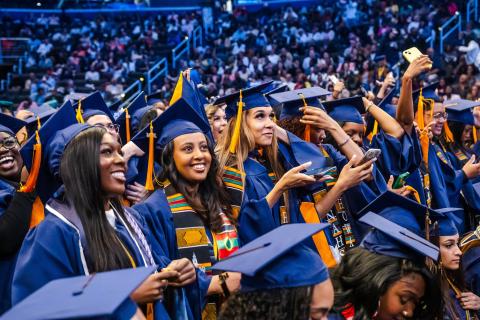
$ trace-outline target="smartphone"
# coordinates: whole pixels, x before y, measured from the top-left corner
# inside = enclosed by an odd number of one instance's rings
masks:
[[[423,55],[419,49],[415,47],[413,47],[403,51],[403,57],[410,63],[412,63],[414,60]],[[432,66],[430,63],[429,68],[433,67]]]
[[[321,178],[329,173],[334,171],[337,168],[335,167],[329,167],[327,168],[317,168],[306,170],[306,171],[302,173],[306,175],[312,176],[317,180],[321,179]]]
[[[409,172],[405,172],[405,173],[400,174],[395,181],[392,187],[394,188],[392,189],[397,189],[401,188],[405,185],[406,181],[410,174]]]
[[[422,55],[421,51],[417,48],[415,46],[404,51],[403,52],[403,57],[410,63],[411,63],[416,59]]]
[[[382,150],[373,148],[368,150],[367,151],[364,155],[364,156],[361,160],[357,165],[357,166],[362,165],[371,160],[380,156]]]

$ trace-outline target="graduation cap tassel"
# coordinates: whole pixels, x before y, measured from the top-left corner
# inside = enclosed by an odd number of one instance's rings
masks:
[[[374,125],[372,131],[372,132],[369,138],[370,142],[372,141],[374,136],[377,135],[378,131],[378,121],[376,120],[374,121]]]
[[[309,124],[306,124],[305,127],[304,135],[304,139],[306,142],[310,142],[311,140],[311,128]],[[307,103],[303,94],[300,93],[299,95],[303,101],[304,107],[307,107]]]
[[[240,134],[241,127],[241,123],[244,103],[243,102],[243,97],[242,90],[240,90],[239,100],[237,104],[237,112],[234,130],[232,135],[231,144],[229,149],[230,153],[236,153],[236,150]]]
[[[40,138],[39,139],[38,129],[35,134],[36,136],[36,143],[33,148],[34,156],[33,154],[32,165],[29,175],[25,184],[20,187],[20,192],[32,192],[35,188],[40,169],[42,154],[42,150]]]
[[[148,158],[147,175],[146,180],[145,189],[149,191],[154,191],[153,180],[154,156],[154,138],[153,125],[151,121],[150,123],[150,130],[148,136],[149,141],[148,154]]]
[[[453,142],[454,140],[453,134],[450,129],[447,122],[445,122],[444,125],[444,130],[446,141],[449,143]]]
[[[417,108],[418,120],[418,126],[420,130],[420,135],[419,139],[420,141],[423,159],[426,168],[428,168],[428,160],[429,140],[428,133],[424,130],[425,128],[424,115],[424,99],[421,87],[418,102]]]
[[[472,132],[473,136],[473,142],[476,143],[477,143],[478,138],[477,137],[477,130],[476,126],[473,126]]]
[[[79,100],[78,102],[78,106],[76,110],[76,119],[78,123],[84,123],[84,120],[82,115],[82,111],[81,104],[82,100]]]
[[[131,138],[130,127],[130,114],[129,116],[128,108],[126,108],[125,111],[125,117],[126,135],[126,142],[130,142]]]

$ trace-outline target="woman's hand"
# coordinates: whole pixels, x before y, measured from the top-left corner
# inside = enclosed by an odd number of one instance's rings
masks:
[[[226,280],[226,282],[229,292],[232,294],[239,291],[241,287],[241,273],[235,272],[228,272],[228,277]]]
[[[146,153],[138,147],[134,142],[131,141],[127,143],[122,147],[122,152],[124,153],[123,157],[126,163],[132,156],[136,156],[140,157],[144,155]]]
[[[168,279],[178,277],[178,272],[174,271],[163,271],[150,275],[131,295],[132,300],[139,304],[151,302],[158,300],[163,299],[163,292],[168,285]]]
[[[457,296],[457,299],[459,299],[461,304],[462,308],[466,310],[480,310],[480,297],[471,292],[462,292],[461,294]]]
[[[300,120],[301,123],[305,124],[312,125],[325,130],[330,131],[338,126],[337,122],[330,117],[326,112],[321,109],[307,106],[300,109],[304,114]]]
[[[387,183],[387,189],[390,191],[402,196],[407,197],[411,194],[411,190],[410,190],[405,186],[400,187],[402,188],[395,189],[393,188],[394,178],[391,174]]]
[[[174,271],[178,273],[178,277],[169,279],[169,285],[176,287],[181,287],[193,283],[196,279],[196,273],[195,268],[193,264],[190,260],[186,258],[181,258],[183,259],[173,260],[164,270],[170,270]]]
[[[310,184],[316,181],[314,177],[306,175],[300,172],[310,167],[313,162],[308,162],[293,168],[286,172],[280,179],[277,183],[282,193],[286,191],[293,188],[300,187]]]
[[[338,178],[336,184],[340,186],[342,190],[342,192],[360,184],[363,180],[367,179],[371,176],[373,169],[373,164],[376,158],[373,159],[361,165],[353,167],[357,162],[355,154],[350,161],[345,165],[340,173]]]
[[[133,183],[135,184],[130,184],[126,186],[125,197],[126,195],[127,201],[128,200],[134,204],[138,203],[144,200],[149,196],[150,192],[146,190],[144,186],[136,182]]]
[[[404,78],[411,79],[415,78],[423,72],[430,70],[432,66],[432,62],[430,59],[427,55],[422,55],[410,63],[408,67],[403,76]]]
[[[480,174],[480,163],[475,163],[476,158],[475,155],[472,155],[472,156],[464,166],[463,166],[462,170],[467,178],[470,179],[478,177]]]

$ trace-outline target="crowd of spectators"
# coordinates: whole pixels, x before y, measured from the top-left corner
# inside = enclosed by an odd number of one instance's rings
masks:
[[[140,78],[159,57],[165,48],[170,48],[191,32],[200,22],[195,13],[180,14],[139,16],[135,15],[112,15],[87,18],[55,15],[41,16],[33,20],[15,20],[3,15],[0,36],[29,38],[28,51],[24,67],[25,72],[28,76],[22,81],[13,85],[10,91],[16,92],[27,91],[32,101],[39,105],[48,101],[59,102],[56,98],[77,92],[86,92],[98,89],[103,90],[107,101],[114,101],[132,81]]]

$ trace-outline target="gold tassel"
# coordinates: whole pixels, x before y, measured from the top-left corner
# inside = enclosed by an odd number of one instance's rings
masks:
[[[154,158],[154,138],[153,125],[151,121],[150,123],[150,129],[148,137],[149,141],[149,145],[148,152],[149,150],[148,158],[147,175],[146,180],[145,189],[149,191],[154,191],[153,180]]]
[[[306,124],[305,126],[304,137],[304,141],[309,142],[311,141],[311,128],[309,124]],[[300,93],[299,95],[303,101],[304,107],[307,107],[307,104],[304,95]]]
[[[473,139],[474,143],[476,143],[478,138],[477,137],[477,129],[475,125],[474,124],[472,131],[473,135]]]
[[[424,98],[422,93],[422,89],[421,87],[418,100],[417,111],[418,116],[417,118],[418,122],[418,126],[420,130],[420,136],[419,138],[421,146],[423,162],[428,170],[428,163],[429,143],[430,143],[429,139],[428,134],[425,129],[424,114]]]
[[[82,100],[79,100],[77,109],[76,110],[76,118],[77,122],[83,124],[84,122],[83,116],[82,115],[82,111],[81,104]]]
[[[42,221],[43,221],[45,217],[44,210],[44,205],[40,198],[40,197],[37,196],[32,206],[32,210],[29,228],[30,229],[36,226]]]
[[[454,140],[453,134],[450,129],[447,122],[444,122],[444,131],[446,140],[448,143],[452,143]]]
[[[131,138],[130,125],[130,116],[128,110],[128,108],[125,109],[125,113],[126,119],[125,118],[126,132],[126,141],[127,143],[130,142]]]
[[[236,153],[236,150],[240,134],[242,117],[244,104],[243,101],[243,94],[241,89],[240,91],[240,95],[239,100],[237,104],[237,112],[235,124],[234,131],[232,135],[231,144],[229,149],[230,153]]]
[[[33,148],[33,153],[32,166],[29,175],[25,184],[21,186],[19,192],[31,192],[35,189],[41,164],[42,152],[41,142],[39,137],[38,130],[35,132],[36,138],[36,142]]]
[[[374,121],[374,125],[372,131],[372,132],[369,136],[369,138],[368,136],[370,142],[372,141],[374,136],[378,133],[378,124],[377,120]]]

